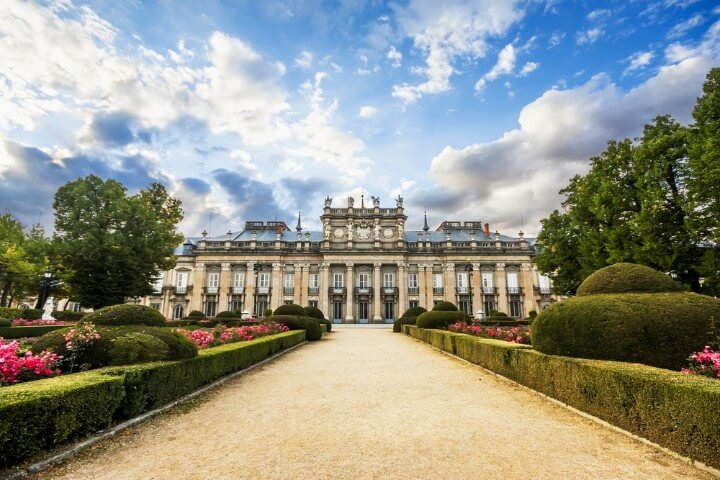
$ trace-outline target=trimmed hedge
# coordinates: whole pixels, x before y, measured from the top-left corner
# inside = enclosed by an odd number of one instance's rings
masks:
[[[102,308],[91,313],[86,314],[82,320],[83,324],[92,322],[96,325],[114,326],[135,325],[143,325],[161,327],[165,326],[165,318],[161,313],[153,308],[139,305],[124,304],[120,304]]]
[[[0,317],[0,327],[11,327],[12,325],[12,321],[9,319]]]
[[[470,322],[470,317],[466,313],[457,311],[436,311],[432,311],[426,312],[417,317],[416,323],[419,328],[433,329],[438,328],[446,328],[451,324],[457,322]]]
[[[458,311],[457,307],[452,303],[450,302],[444,301],[438,303],[433,306],[432,311]]]
[[[402,332],[402,325],[415,325],[416,323],[417,317],[413,316],[404,316],[395,320],[393,324],[393,332]]]
[[[581,296],[610,293],[644,293],[677,292],[683,290],[672,278],[649,267],[630,263],[618,263],[598,270],[586,278],[577,289],[576,295]]]
[[[187,317],[198,318],[205,318],[206,316],[202,311],[196,310],[192,310],[187,316]]]
[[[182,319],[178,320],[169,320],[165,322],[166,327],[178,328],[190,325],[195,325],[197,324],[197,320],[185,319]]]
[[[711,339],[711,318],[720,318],[720,300],[693,293],[674,293],[640,294],[628,293],[624,294],[601,294],[582,297],[573,297],[547,307],[532,323],[532,344],[535,349],[546,354],[641,363],[658,367],[676,370],[687,364],[687,358],[691,353],[702,349]]]
[[[273,321],[284,324],[291,330],[306,330],[306,339],[309,341],[313,341],[320,340],[322,336],[322,333],[319,326],[318,320],[310,317],[289,315],[273,315],[267,318],[269,321]]]
[[[485,326],[516,326],[520,324],[520,322],[509,318],[509,317],[496,316],[494,317],[489,317],[484,320],[475,323]],[[524,323],[529,324],[529,321]]]
[[[85,315],[86,314],[82,312],[64,311],[53,310],[52,313],[52,317],[58,320],[68,322],[80,322]]]
[[[27,337],[40,337],[50,332],[61,329],[67,328],[67,326],[61,325],[42,325],[38,326],[24,326],[4,327],[0,327],[0,337],[7,339],[15,339]]]
[[[332,331],[332,324],[329,320],[322,318],[324,319],[319,319],[315,318],[316,321],[317,321],[320,326],[325,326],[325,332],[323,333],[328,333]],[[314,318],[315,317],[308,317],[310,318]]]
[[[224,311],[219,313],[214,317],[217,319],[222,319],[226,318],[233,319],[239,318],[239,316],[233,311]]]
[[[307,316],[305,308],[299,305],[295,304],[285,304],[276,308],[272,315],[273,316],[282,315],[286,315]]]
[[[37,309],[27,309],[4,307],[0,307],[0,317],[11,319],[16,319],[20,318],[28,320],[38,320],[42,318],[43,310]]]
[[[578,409],[667,448],[716,468],[720,468],[720,428],[717,417],[720,406],[720,381],[663,370],[643,365],[546,355],[532,349],[528,346],[448,332],[423,330],[413,326],[403,326],[404,332],[415,338],[431,343],[470,362],[481,366]]]
[[[423,313],[427,311],[424,307],[418,306],[414,307],[411,307],[404,312],[401,318],[405,318],[416,317]]]
[[[317,307],[309,305],[305,307],[304,308],[305,314],[306,316],[318,319],[325,319],[324,313]]]
[[[0,467],[8,467],[19,463],[37,453],[108,427],[115,420],[130,418],[173,401],[232,372],[248,367],[279,351],[301,343],[305,340],[304,332],[296,331],[205,349],[195,358],[176,361],[157,362],[125,367],[112,367],[0,388]]]

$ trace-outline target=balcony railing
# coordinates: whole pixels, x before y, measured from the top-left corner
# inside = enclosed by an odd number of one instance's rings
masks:
[[[209,286],[204,288],[204,293],[207,294],[211,294],[213,295],[218,293],[219,288],[217,287],[211,287]]]
[[[329,290],[330,295],[344,295],[346,292],[346,288],[344,287],[330,287]]]
[[[482,288],[482,292],[487,295],[496,295],[497,293],[497,288],[495,287],[487,286],[483,286]]]
[[[244,287],[242,286],[239,286],[235,287],[231,287],[230,289],[230,293],[237,295],[238,294],[243,294],[244,292]]]
[[[358,295],[371,295],[372,293],[372,287],[356,287],[355,290],[355,294]]]
[[[257,294],[262,295],[266,295],[270,293],[270,287],[264,286],[258,286],[256,289]]]
[[[442,295],[444,292],[444,288],[442,287],[433,287],[433,294],[436,295]]]
[[[460,295],[466,295],[470,293],[470,291],[469,287],[456,287],[456,293]]]
[[[308,294],[313,295],[317,295],[319,292],[319,288],[317,287],[308,287]]]
[[[184,295],[187,293],[188,289],[188,287],[186,286],[176,286],[174,290],[176,295]]]
[[[294,287],[284,287],[283,289],[283,293],[286,295],[290,295],[294,293]]]
[[[397,295],[398,293],[398,288],[396,287],[383,287],[382,292],[383,290],[383,294],[388,295]]]
[[[419,294],[419,287],[408,287],[408,293],[411,294]]]
[[[520,295],[524,292],[523,291],[522,287],[507,287],[507,293],[510,295]]]
[[[540,287],[539,290],[541,295],[548,295],[552,294],[552,289],[549,287]]]

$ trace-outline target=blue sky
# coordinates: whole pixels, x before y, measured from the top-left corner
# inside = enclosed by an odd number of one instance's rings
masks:
[[[636,136],[655,115],[668,113],[687,124],[707,70],[720,64],[720,9],[716,0],[574,1],[553,0],[410,0],[387,2],[370,0],[318,1],[97,1],[61,0],[38,2],[6,0],[0,3],[0,205],[28,223],[52,224],[52,195],[63,182],[92,173],[121,180],[131,192],[159,180],[184,203],[183,232],[193,236],[206,227],[213,235],[239,229],[246,220],[280,219],[291,223],[301,208],[307,227],[316,227],[324,196],[334,197],[334,205],[345,205],[347,196],[380,195],[383,204],[392,205],[397,194],[404,197],[410,228],[421,226],[423,207],[428,205],[431,225],[444,219],[484,221],[505,234],[516,235],[523,215],[525,232],[536,234],[540,219],[559,206],[558,190],[612,139]]]

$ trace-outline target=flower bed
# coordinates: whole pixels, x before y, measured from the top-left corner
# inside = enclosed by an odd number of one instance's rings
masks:
[[[514,343],[530,345],[531,342],[530,337],[530,326],[524,326],[505,327],[499,326],[485,326],[474,324],[470,324],[463,322],[458,322],[449,326],[447,330],[457,333],[461,333],[486,338],[508,341]]]
[[[0,336],[0,385],[2,386],[49,377],[56,375],[60,375],[61,371],[58,367],[62,357],[52,353],[44,351],[38,355],[34,355],[31,351],[21,352],[18,341],[7,342]]]
[[[42,326],[59,325],[63,325],[61,326],[72,324],[65,321],[52,319],[47,320],[39,319],[30,319],[18,318],[12,320],[12,326]]]
[[[272,335],[288,331],[288,327],[283,324],[275,322],[267,322],[262,324],[252,326],[232,327],[226,327],[222,325],[218,325],[212,329],[199,329],[191,330],[180,328],[174,330],[183,335],[195,343],[200,349],[244,341],[248,341],[265,336]]]
[[[708,345],[703,350],[692,354],[688,359],[691,362],[689,367],[681,369],[681,373],[688,374],[699,375],[713,378],[720,379],[720,352],[713,351]]]

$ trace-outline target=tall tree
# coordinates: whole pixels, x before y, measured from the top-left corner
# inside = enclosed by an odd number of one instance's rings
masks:
[[[98,177],[91,175],[68,183],[59,189],[55,196],[56,230],[59,256],[64,269],[63,273],[74,297],[83,305],[97,308],[123,302],[127,297],[148,295],[152,292],[151,283],[159,276],[159,270],[171,268],[174,264],[173,250],[183,239],[177,232],[177,224],[182,218],[180,202],[170,197],[162,185],[155,184],[133,196],[128,196],[124,186],[113,179],[104,181]]]
[[[542,220],[542,230],[537,238],[538,252],[536,260],[537,265],[540,270],[548,273],[552,279],[555,291],[559,294],[565,294],[574,293],[583,279],[579,257],[580,229],[568,213],[561,213],[555,210],[547,218]]]

